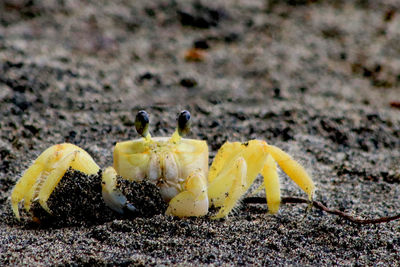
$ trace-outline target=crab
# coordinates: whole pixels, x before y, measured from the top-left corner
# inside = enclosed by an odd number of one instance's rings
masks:
[[[180,113],[177,118],[177,128],[171,137],[151,137],[149,130],[149,117],[145,111],[139,111],[135,120],[135,128],[142,138],[134,140],[120,142],[115,145],[113,156],[113,167],[106,168],[102,173],[102,195],[107,206],[117,212],[122,213],[127,209],[135,209],[118,189],[117,184],[117,177],[138,182],[146,180],[158,186],[162,197],[168,204],[166,214],[179,217],[204,216],[209,212],[209,207],[216,207],[218,211],[211,217],[216,219],[225,217],[231,212],[253,183],[260,173],[263,177],[268,209],[269,213],[274,214],[278,212],[280,204],[280,186],[277,165],[306,193],[311,202],[315,191],[315,186],[311,177],[302,166],[289,155],[279,148],[260,140],[253,140],[246,142],[225,142],[218,151],[209,169],[208,164],[209,155],[207,141],[183,138],[189,132],[190,124],[190,113],[185,110]],[[16,217],[20,220],[19,203],[23,201],[26,212],[30,210],[33,201],[38,201],[43,209],[51,214],[47,201],[55,188],[69,168],[88,174],[96,174],[101,169],[87,152],[75,145],[67,143],[52,146],[44,151],[24,173],[13,188],[11,196],[11,206]]]

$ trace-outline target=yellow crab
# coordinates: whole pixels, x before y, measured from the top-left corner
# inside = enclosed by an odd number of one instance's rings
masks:
[[[303,190],[307,193],[311,201],[315,190],[314,183],[303,167],[282,150],[261,140],[252,140],[245,143],[233,142],[226,142],[218,151],[210,168],[208,168],[208,147],[206,141],[182,138],[189,130],[190,113],[186,110],[180,113],[177,120],[178,124],[177,129],[171,137],[151,137],[148,130],[149,120],[146,111],[141,111],[136,115],[135,126],[137,131],[143,138],[117,143],[114,150],[114,164],[103,172],[102,179],[102,191],[103,199],[109,207],[118,212],[122,212],[127,207],[126,198],[116,187],[118,175],[125,179],[139,182],[145,179],[157,185],[164,200],[169,203],[167,214],[182,217],[207,215],[209,206],[220,208],[213,218],[221,218],[227,216],[253,183],[259,173],[263,176],[269,212],[274,214],[278,211],[280,203],[280,186],[276,163]],[[38,201],[45,210],[50,213],[46,202],[67,170],[71,168],[89,174],[96,174],[100,169],[89,154],[82,149],[72,144],[65,143],[52,146],[44,151],[26,171],[14,187],[11,197],[11,204],[14,213],[19,220],[19,203],[23,200],[25,209],[29,211],[33,200]]]

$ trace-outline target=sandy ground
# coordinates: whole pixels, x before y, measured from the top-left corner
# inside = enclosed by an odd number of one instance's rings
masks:
[[[89,224],[68,225],[63,219],[58,225],[38,225],[29,221],[17,222],[10,211],[9,198],[13,186],[22,173],[43,150],[55,143],[71,142],[87,150],[101,167],[112,165],[112,150],[115,142],[137,138],[133,123],[136,112],[144,108],[151,116],[152,135],[167,136],[174,131],[176,114],[183,109],[191,110],[193,122],[191,138],[208,140],[211,158],[226,140],[263,139],[284,149],[302,163],[312,175],[318,187],[316,200],[354,215],[369,218],[391,215],[400,211],[400,87],[400,5],[398,1],[311,1],[304,0],[270,1],[223,0],[219,1],[104,1],[3,0],[0,4],[0,265],[162,265],[166,264],[193,265],[375,265],[379,266],[396,265],[400,260],[400,222],[359,226],[314,209],[305,214],[306,205],[283,205],[278,215],[269,216],[265,205],[241,205],[226,220],[214,221],[207,218],[176,219],[162,214],[129,218],[106,217],[110,214],[100,203],[97,209],[102,218]],[[282,196],[305,196],[282,172]],[[77,204],[82,200],[74,192],[70,198]]]

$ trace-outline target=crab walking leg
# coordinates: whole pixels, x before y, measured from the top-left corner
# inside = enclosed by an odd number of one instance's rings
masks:
[[[199,216],[203,216],[207,214],[209,204],[207,194],[207,185],[206,178],[200,170],[197,170],[190,174],[185,183],[184,190],[170,200],[166,214],[181,217]]]
[[[219,218],[227,215],[233,208],[242,195],[246,192],[262,169],[266,161],[268,155],[265,142],[258,140],[252,140],[246,143],[232,142],[227,142],[219,149],[210,169],[208,181],[209,181],[209,198],[212,204],[217,207],[223,207],[215,218]],[[240,158],[244,161],[246,169],[244,175],[241,173],[244,169],[237,165]],[[236,190],[236,188],[240,188],[240,190]],[[244,181],[241,180],[243,177]]]
[[[264,184],[266,195],[267,202],[269,213],[274,214],[278,212],[280,204],[280,187],[279,178],[277,170],[277,166],[275,161],[271,155],[268,155],[266,162],[263,169],[261,173],[264,178]]]
[[[78,151],[74,151],[67,155],[63,158],[57,163],[55,164],[54,168],[47,177],[42,186],[40,189],[38,197],[39,197],[39,202],[43,209],[44,209],[49,213],[50,213],[50,209],[48,207],[46,202],[56,186],[64,175],[67,170],[70,166],[72,161],[75,160],[76,157],[79,152]]]
[[[267,145],[267,149],[274,159],[285,173],[305,192],[306,192],[310,200],[312,200],[315,191],[315,187],[314,183],[309,175],[304,168],[289,155],[276,146],[271,145]]]
[[[237,202],[240,198],[247,190],[247,165],[245,159],[242,157],[238,157],[235,161],[232,166],[221,173],[209,186],[209,196],[216,205],[221,207],[219,211],[213,218],[214,219],[222,218],[229,214],[235,206]]]
[[[217,153],[210,168],[208,176],[208,182],[211,183],[215,180],[220,173],[220,172],[224,170],[229,163],[232,162],[243,149],[242,144],[238,142],[225,142],[220,148]]]
[[[59,145],[55,145],[50,147],[43,152],[39,156],[29,168],[24,172],[23,176],[19,179],[14,188],[11,195],[11,201],[12,209],[18,220],[20,219],[18,205],[20,201],[25,200],[25,209],[28,211],[30,207],[31,200],[33,197],[34,193],[39,181],[46,172],[46,170],[49,166],[49,162],[56,158],[56,156],[63,148],[64,144]]]
[[[75,160],[73,160],[70,167],[75,170],[77,170],[89,175],[93,174],[97,174],[99,172],[100,168],[95,162],[91,156],[84,150],[80,148],[79,148],[77,156]]]
[[[32,166],[27,169],[22,177],[17,183],[14,188],[11,195],[11,201],[12,209],[14,213],[18,220],[20,219],[18,204],[23,200],[25,196],[27,191],[34,186],[37,177],[39,176],[43,169],[43,165],[38,162],[35,162]]]
[[[24,208],[29,211],[31,205],[32,199],[35,199],[42,190],[42,200],[47,193],[48,195],[45,199],[47,200],[52,191],[69,167],[86,173],[87,174],[96,174],[100,169],[87,152],[80,148],[72,144],[66,143],[51,146],[42,153],[27,170],[18,181],[13,190],[11,196],[11,203],[12,209],[17,218],[20,219],[18,205],[23,199],[25,202]],[[49,186],[50,181],[56,181],[54,187]],[[73,160],[76,156],[77,160]]]
[[[247,164],[247,168],[246,187],[245,192],[251,185],[255,179],[262,169],[264,165],[268,154],[266,150],[266,143],[262,141],[258,140],[252,140],[246,143],[232,142],[226,142],[218,151],[210,168],[208,180],[210,185],[215,181],[220,174],[229,169],[233,168],[233,162],[235,162],[238,157],[244,158]],[[226,193],[224,192],[217,195],[209,195],[210,199],[211,198],[218,198]],[[214,205],[219,206],[217,202],[216,203],[217,199],[213,203]]]
[[[75,146],[70,145],[74,147],[69,147],[69,149],[76,147],[77,149],[72,151],[67,154],[54,164],[54,168],[47,177],[40,189],[38,196],[40,205],[50,214],[50,209],[48,208],[47,201],[53,191],[70,166],[72,169],[80,171],[90,175],[91,174],[96,174],[99,170],[98,166],[87,152]]]
[[[31,205],[32,201],[37,195],[41,186],[49,174],[49,170],[45,168],[44,168],[40,174],[36,179],[35,183],[32,186],[27,192],[24,196],[24,207],[27,212],[30,210]]]

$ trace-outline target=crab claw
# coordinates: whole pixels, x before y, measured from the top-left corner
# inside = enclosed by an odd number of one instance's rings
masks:
[[[129,203],[124,195],[117,188],[117,173],[113,167],[109,167],[103,172],[102,179],[102,193],[103,199],[107,206],[118,213],[123,214],[127,210],[130,212],[136,212],[137,210],[133,205]]]
[[[207,193],[207,184],[206,179],[203,174],[200,170],[195,170],[192,174],[188,176],[184,185],[184,190],[177,195],[170,201],[166,214],[181,217],[200,216],[205,216],[208,212],[209,203]]]

